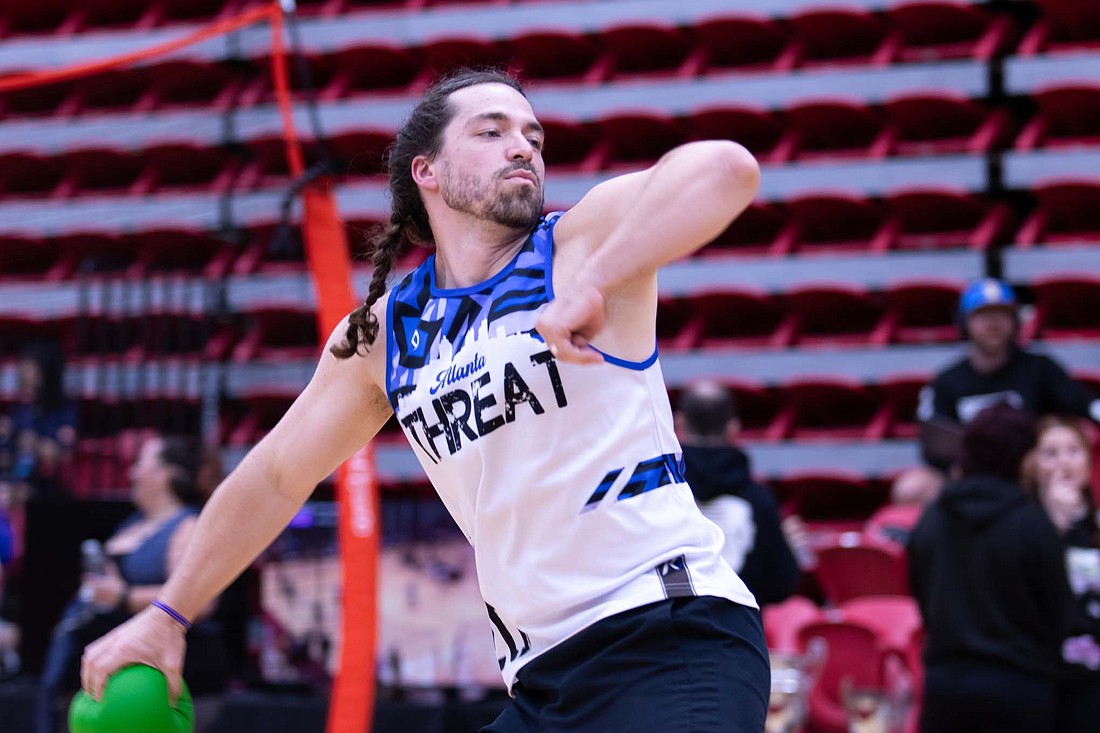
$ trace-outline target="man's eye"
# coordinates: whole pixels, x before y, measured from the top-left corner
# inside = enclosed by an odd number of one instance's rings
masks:
[[[537,138],[532,138],[528,140],[535,149],[540,150],[543,148],[543,141]]]
[[[500,133],[496,130],[488,130],[481,133],[482,136],[499,137]]]

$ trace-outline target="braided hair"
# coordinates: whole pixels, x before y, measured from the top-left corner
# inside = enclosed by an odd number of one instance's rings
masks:
[[[387,281],[397,259],[407,251],[410,243],[431,248],[435,245],[427,212],[411,171],[413,159],[421,155],[432,159],[439,153],[443,142],[443,131],[453,118],[454,110],[449,101],[450,94],[467,87],[492,83],[504,84],[524,95],[523,88],[516,79],[500,71],[462,68],[442,78],[430,87],[397,133],[395,141],[387,151],[387,165],[392,208],[389,224],[371,238],[370,244],[373,272],[365,302],[350,313],[344,342],[329,349],[337,358],[346,359],[358,353],[366,353],[377,337],[380,324],[371,308],[385,294]]]

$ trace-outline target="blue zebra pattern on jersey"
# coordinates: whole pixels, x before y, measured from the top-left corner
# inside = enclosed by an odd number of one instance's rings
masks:
[[[552,233],[554,224],[563,212],[555,212],[542,218],[513,260],[497,274],[484,282],[467,288],[443,290],[435,285],[435,254],[400,281],[391,292],[387,317],[389,367],[387,371],[387,390],[389,399],[396,411],[401,396],[415,389],[420,371],[424,366],[440,357],[441,346],[448,356],[459,351],[471,333],[509,335],[533,329],[536,311],[551,300],[553,295],[549,268],[552,256]]]

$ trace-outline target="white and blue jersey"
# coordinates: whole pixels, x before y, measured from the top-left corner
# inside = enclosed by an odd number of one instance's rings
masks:
[[[424,469],[461,530],[474,547],[480,588],[493,626],[498,660],[509,688],[522,665],[595,622],[619,612],[674,596],[714,595],[756,608],[752,594],[721,557],[722,532],[701,514],[683,477],[681,450],[674,433],[671,410],[656,352],[642,363],[608,357],[598,365],[576,365],[557,362],[533,328],[540,313],[552,298],[553,227],[560,213],[545,217],[512,261],[499,273],[477,286],[446,290],[436,286],[434,256],[406,277],[390,293],[387,321],[387,390],[398,419]]]

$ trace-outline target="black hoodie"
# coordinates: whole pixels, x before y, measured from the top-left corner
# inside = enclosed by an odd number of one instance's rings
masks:
[[[940,498],[927,508],[914,530],[909,543],[909,572],[912,590],[918,601],[927,633],[924,658],[927,665],[956,661],[985,662],[1006,665],[1031,673],[1052,677],[1058,674],[1061,650],[1072,603],[1067,581],[1062,541],[1040,505],[1028,499],[1018,484],[992,476],[969,476],[946,487]]]
[[[723,553],[761,605],[782,601],[794,592],[799,582],[801,574],[797,561],[782,532],[778,509],[770,491],[752,480],[748,456],[733,446],[699,446],[683,445],[686,478],[702,511],[722,528],[728,540]]]

